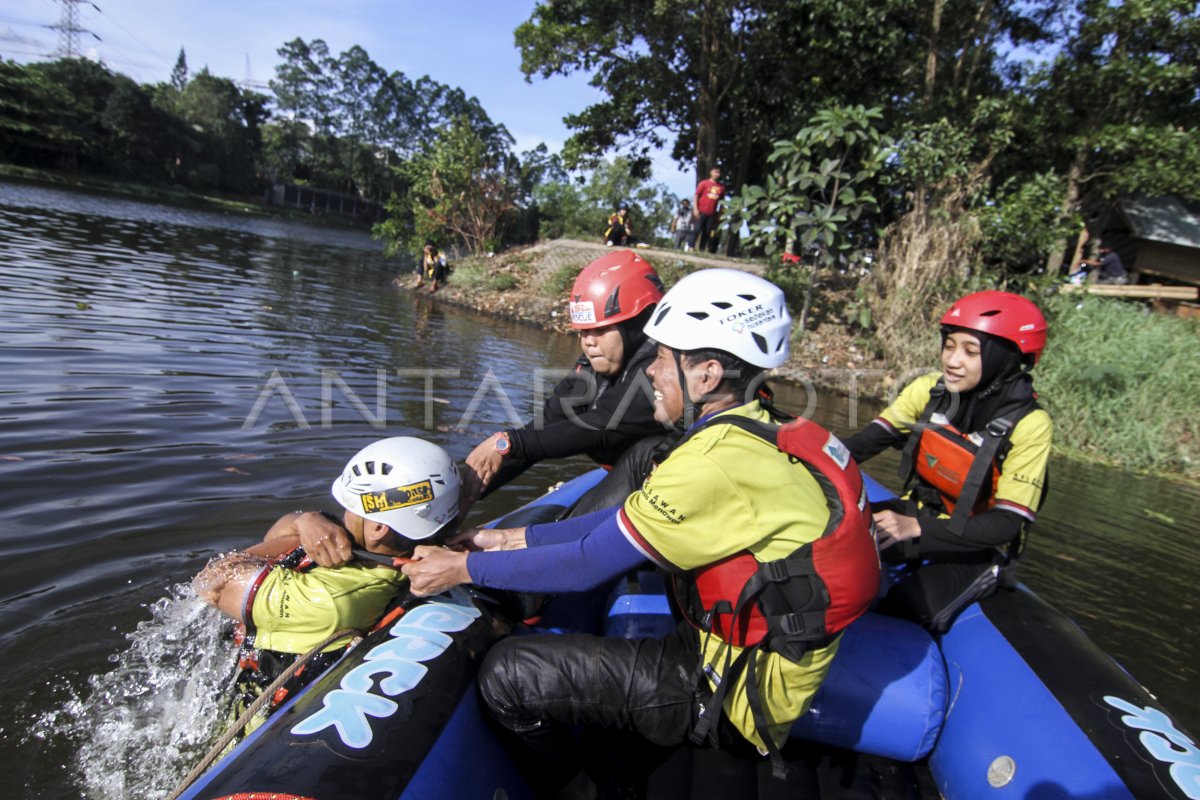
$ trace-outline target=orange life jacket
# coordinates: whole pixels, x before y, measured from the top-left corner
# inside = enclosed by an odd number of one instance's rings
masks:
[[[1034,399],[1005,416],[991,420],[977,433],[968,435],[949,424],[934,421],[938,400],[946,391],[940,381],[931,388],[931,397],[919,420],[914,424],[901,458],[899,474],[907,489],[916,477],[922,484],[916,492],[923,503],[950,515],[949,530],[960,537],[969,518],[993,507],[1002,463],[1012,431],[1021,418],[1039,406]]]
[[[971,468],[980,450],[980,445],[952,425],[928,425],[920,433],[913,465],[916,476],[936,490],[941,497],[943,508],[952,515],[963,491]],[[981,513],[991,507],[995,501],[995,492],[1000,473],[993,458],[984,485],[972,502],[968,497],[970,515]]]

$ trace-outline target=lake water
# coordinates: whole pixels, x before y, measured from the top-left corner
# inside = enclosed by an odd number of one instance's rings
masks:
[[[576,359],[575,339],[471,313],[392,287],[399,269],[365,234],[252,217],[176,208],[13,183],[0,183],[0,570],[0,641],[6,656],[0,710],[0,797],[159,797],[168,792],[203,750],[214,695],[228,678],[229,660],[215,615],[192,597],[185,583],[215,554],[255,542],[278,515],[296,508],[331,508],[328,485],[351,453],[381,435],[420,435],[437,442],[461,460],[483,436],[533,414],[538,376],[553,378]],[[1200,704],[1194,696],[1200,652],[1193,621],[1200,564],[1190,551],[1197,488],[1056,459],[1052,491],[1022,568],[1024,581],[1059,606],[1163,700],[1186,728],[1200,729]],[[589,466],[578,459],[539,466],[479,506],[479,520],[510,509]],[[816,404],[816,417],[840,432],[870,419],[876,408],[827,393]],[[780,387],[784,407],[804,408],[802,391]],[[896,463],[882,458],[872,469],[887,482]]]

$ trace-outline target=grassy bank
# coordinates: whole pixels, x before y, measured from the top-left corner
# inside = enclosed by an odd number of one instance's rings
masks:
[[[1056,444],[1070,452],[1100,459],[1127,468],[1177,474],[1200,479],[1200,321],[1150,312],[1142,305],[1103,297],[1055,296],[1043,302],[1051,326],[1046,354],[1035,373],[1039,395],[1054,418]]]

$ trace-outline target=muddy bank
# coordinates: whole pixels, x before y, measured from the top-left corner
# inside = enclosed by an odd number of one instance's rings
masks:
[[[485,259],[465,259],[453,264],[454,272],[434,296],[438,300],[567,334],[572,333],[565,311],[566,295],[574,276],[586,265],[610,249],[601,244],[562,238],[513,249]],[[870,345],[824,315],[816,315],[818,319],[825,317],[814,329],[793,337],[791,356],[786,365],[772,372],[774,379],[862,397],[884,397],[898,377],[871,350]],[[762,263],[655,248],[639,248],[637,252],[653,264],[668,286],[689,272],[706,267],[725,267],[761,274]],[[429,284],[417,289],[415,273],[398,274],[393,283],[403,290],[429,292]]]

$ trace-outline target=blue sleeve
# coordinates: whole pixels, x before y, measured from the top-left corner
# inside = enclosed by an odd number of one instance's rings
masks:
[[[644,564],[645,556],[631,545],[618,528],[615,513],[580,538],[570,541],[510,551],[469,553],[466,566],[474,584],[486,587],[536,593],[558,593],[586,591]]]
[[[526,545],[530,548],[575,541],[581,538],[609,517],[615,517],[618,506],[608,509],[604,509],[581,516],[555,522],[530,525],[526,530]]]

